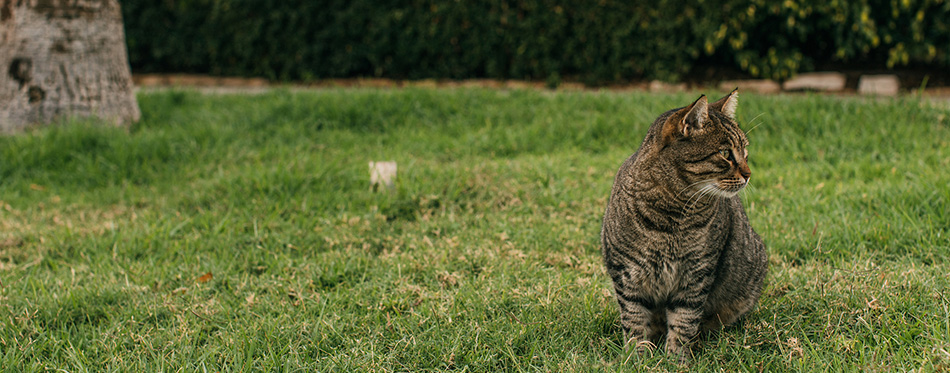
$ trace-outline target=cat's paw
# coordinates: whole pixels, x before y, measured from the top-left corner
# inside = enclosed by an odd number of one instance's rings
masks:
[[[657,345],[648,340],[640,340],[636,338],[630,338],[625,342],[623,354],[621,357],[622,364],[627,364],[633,361],[634,362],[644,358],[650,358],[657,349]]]
[[[674,360],[681,365],[687,364],[691,360],[693,353],[690,345],[684,345],[676,343],[667,343],[666,347],[666,351],[669,357]]]
[[[652,352],[656,350],[657,348],[656,344],[649,340],[641,340],[635,337],[634,337],[627,340],[625,346],[628,349],[639,351],[647,351]]]

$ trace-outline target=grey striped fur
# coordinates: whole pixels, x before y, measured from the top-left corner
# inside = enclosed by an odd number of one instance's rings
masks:
[[[664,113],[653,123],[639,149],[622,164],[616,176],[604,216],[601,237],[605,265],[614,285],[627,346],[641,348],[660,344],[664,335],[666,352],[685,358],[701,331],[712,331],[731,324],[754,307],[761,293],[767,270],[767,254],[763,242],[751,227],[738,195],[752,175],[746,160],[748,140],[735,121],[735,112],[738,101],[737,90],[709,105],[704,95],[691,105]]]

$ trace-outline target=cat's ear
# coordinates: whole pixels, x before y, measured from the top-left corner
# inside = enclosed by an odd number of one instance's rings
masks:
[[[664,146],[670,143],[677,138],[687,137],[696,132],[702,129],[708,119],[708,105],[706,95],[701,95],[695,102],[672,115],[665,124],[662,131],[662,135]]]
[[[738,87],[732,91],[732,92],[713,103],[711,107],[724,114],[731,119],[734,120],[736,119],[736,110],[738,102]]]

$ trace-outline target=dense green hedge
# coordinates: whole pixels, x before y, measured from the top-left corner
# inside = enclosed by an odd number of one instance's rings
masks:
[[[673,79],[706,66],[733,68],[753,76],[781,78],[829,64],[854,65],[863,68],[892,68],[910,64],[950,68],[950,0],[795,0],[777,1],[755,0],[630,1],[610,0],[185,0],[121,0],[131,63],[136,72],[189,72],[262,77],[281,80],[303,80],[340,77],[545,79],[555,82],[567,77],[590,83],[615,82],[643,78]]]

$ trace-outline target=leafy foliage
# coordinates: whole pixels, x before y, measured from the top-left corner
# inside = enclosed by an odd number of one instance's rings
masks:
[[[369,0],[275,1],[257,0],[124,0],[122,4],[132,67],[141,72],[195,72],[240,76],[261,76],[277,80],[303,80],[344,77],[437,78],[480,78],[545,80],[554,86],[565,76],[593,84],[644,78],[675,79],[693,70],[710,66],[730,66],[750,75],[782,79],[827,63],[858,64],[862,67],[891,68],[914,63],[950,68],[950,2],[943,0],[785,0],[669,1],[573,0],[483,0],[478,1],[410,0],[389,1]]]

